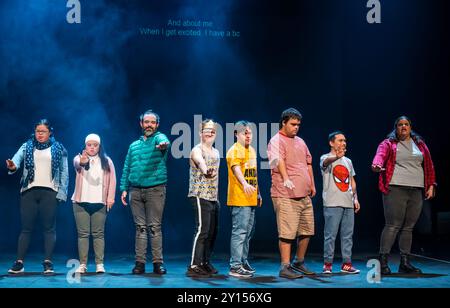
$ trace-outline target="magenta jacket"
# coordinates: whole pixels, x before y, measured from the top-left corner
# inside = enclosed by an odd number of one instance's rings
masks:
[[[379,145],[375,156],[372,163],[374,165],[379,165],[386,169],[380,173],[379,178],[379,190],[386,195],[389,191],[388,187],[393,175],[395,166],[397,149],[397,141],[389,139],[386,139],[379,144]],[[413,139],[415,143],[419,149],[422,153],[424,158],[422,166],[424,170],[425,186],[425,190],[428,190],[431,185],[436,185],[435,169],[433,164],[429,150],[426,145],[422,140],[418,141]]]
[[[114,203],[115,199],[116,183],[116,178],[114,165],[111,159],[107,156],[108,163],[110,168],[110,172],[104,172],[103,181],[103,203],[106,205],[107,202]],[[82,179],[84,175],[85,170],[80,164],[79,157],[78,155],[74,158],[73,162],[76,173],[75,188],[74,195],[73,193],[72,200],[74,202],[80,202],[82,186]]]

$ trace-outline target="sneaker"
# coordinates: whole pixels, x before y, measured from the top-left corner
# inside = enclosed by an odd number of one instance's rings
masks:
[[[257,271],[256,270],[250,266],[251,265],[247,262],[246,261],[243,265],[243,268],[247,271],[253,274]]]
[[[229,275],[234,277],[243,278],[251,278],[253,275],[254,274],[250,272],[246,270],[245,270],[243,266],[236,268],[231,268],[229,272]]]
[[[53,264],[51,261],[47,260],[42,263],[44,269],[43,273],[45,274],[49,274],[54,273]]]
[[[332,272],[332,263],[324,263],[323,270],[323,274],[331,274]]]
[[[186,276],[190,277],[199,278],[207,278],[211,277],[211,274],[204,269],[205,268],[199,265],[191,265],[190,267],[189,265],[186,274]]]
[[[218,274],[218,270],[210,263],[208,262],[202,265],[204,270],[209,273],[212,274]]]
[[[75,273],[83,274],[87,273],[87,268],[86,264],[80,264],[80,266],[76,269]]]
[[[341,268],[341,272],[352,274],[356,274],[360,273],[360,270],[356,269],[352,266],[352,263],[343,263]]]
[[[145,263],[137,261],[136,260],[134,268],[132,270],[132,274],[139,275],[144,274],[145,272]]]
[[[315,275],[315,272],[313,272],[307,269],[304,262],[294,262],[291,264],[291,268],[305,275]]]
[[[101,274],[101,273],[105,273],[105,271],[104,264],[97,264],[96,267],[96,273]]]
[[[290,279],[296,279],[303,278],[303,275],[293,270],[293,268],[289,265],[284,265],[280,271],[279,274],[280,277]]]
[[[24,272],[24,267],[23,262],[17,261],[15,261],[13,265],[8,271],[8,273],[15,274],[21,273]]]

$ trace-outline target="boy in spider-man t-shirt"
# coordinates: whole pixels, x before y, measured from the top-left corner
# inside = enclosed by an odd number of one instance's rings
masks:
[[[323,209],[325,221],[324,232],[324,260],[323,273],[328,274],[332,274],[332,266],[334,255],[336,237],[340,228],[341,248],[343,262],[341,268],[341,272],[353,274],[361,272],[352,266],[351,258],[353,242],[354,218],[354,214],[358,212],[360,208],[356,191],[355,173],[352,162],[349,158],[345,157],[346,149],[346,139],[344,133],[340,131],[336,131],[329,135],[330,152],[321,156],[320,161],[320,167],[323,178]]]

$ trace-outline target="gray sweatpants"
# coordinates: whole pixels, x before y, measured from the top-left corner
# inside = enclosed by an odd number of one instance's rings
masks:
[[[398,234],[399,247],[401,254],[410,254],[412,243],[412,231],[421,213],[423,202],[423,189],[419,188],[391,185],[393,186],[389,186],[389,193],[386,195],[383,194],[383,201],[385,220],[385,226],[381,234],[380,247],[380,254],[389,254]]]

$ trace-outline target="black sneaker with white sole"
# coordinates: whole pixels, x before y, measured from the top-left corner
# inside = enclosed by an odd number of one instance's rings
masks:
[[[251,265],[247,262],[246,261],[243,265],[243,268],[247,271],[253,274],[257,271],[256,270],[250,266]]]
[[[229,275],[234,277],[241,278],[251,278],[253,275],[254,274],[250,272],[246,270],[245,270],[243,266],[242,266],[235,268],[231,268],[229,272]]]
[[[54,264],[50,261],[47,260],[42,263],[44,269],[43,273],[46,274],[50,274],[54,273],[53,265]]]
[[[8,271],[8,273],[14,274],[23,273],[24,271],[24,267],[23,262],[15,261],[13,265]]]

